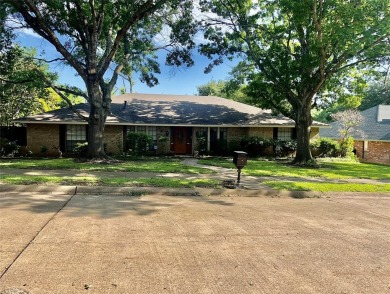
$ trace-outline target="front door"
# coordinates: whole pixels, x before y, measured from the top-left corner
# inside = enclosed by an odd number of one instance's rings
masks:
[[[172,131],[173,135],[173,149],[172,151],[176,154],[191,154],[192,150],[192,128],[186,127],[174,127]]]

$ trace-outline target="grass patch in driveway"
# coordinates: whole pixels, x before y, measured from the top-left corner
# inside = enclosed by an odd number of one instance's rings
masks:
[[[130,187],[154,187],[177,188],[192,188],[196,187],[213,188],[220,187],[220,181],[212,179],[193,179],[189,180],[185,179],[163,178],[127,178],[123,177],[111,178],[87,177],[73,177],[51,176],[33,176],[25,175],[21,176],[13,175],[3,175],[0,179],[0,183],[6,184],[21,185],[39,184],[48,185],[71,185],[94,186]]]
[[[182,163],[182,160],[177,158],[155,158],[140,158],[116,162],[108,164],[106,163],[76,162],[73,158],[51,159],[0,159],[0,168],[4,169],[8,168],[21,169],[52,170],[73,170],[92,171],[115,172],[119,171],[126,172],[142,172],[165,173],[175,173],[198,174],[209,174],[214,172],[208,169],[191,166]]]
[[[350,183],[324,183],[302,182],[276,181],[264,181],[262,183],[274,189],[280,190],[301,191],[306,191],[329,192],[390,192],[390,185],[386,184],[366,184],[358,183],[360,184]]]

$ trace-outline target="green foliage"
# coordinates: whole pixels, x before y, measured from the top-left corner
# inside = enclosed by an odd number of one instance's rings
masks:
[[[207,138],[205,134],[201,133],[197,133],[196,136],[196,143],[195,150],[196,148],[199,152],[199,154],[205,154],[207,150]]]
[[[35,53],[34,51],[23,49],[17,46],[13,46],[0,52],[0,124],[6,126],[11,125],[13,119],[53,109],[58,108],[57,103],[58,103],[47,88],[42,76],[46,76],[47,78],[52,80],[56,79],[55,75],[48,73],[48,67],[39,62],[34,59]]]
[[[83,158],[87,156],[88,144],[87,142],[83,143],[76,143],[76,145],[73,151],[75,153],[79,156],[77,157]]]
[[[12,157],[18,154],[19,152],[20,146],[14,141],[9,141],[9,140],[4,138],[0,138],[0,156],[3,157],[3,156],[8,157]]]
[[[328,138],[320,138],[310,143],[311,144],[311,148],[314,150],[314,154],[319,157],[336,157],[339,155],[340,151],[340,144],[336,141],[332,139]]]
[[[228,81],[221,81],[223,80],[215,81],[213,80],[205,84],[197,87],[198,95],[203,96],[216,96],[225,98],[237,101],[244,102],[248,99],[247,95],[245,93],[245,86],[236,85]]]
[[[354,158],[355,154],[353,153],[354,147],[354,141],[353,137],[345,137],[347,138],[343,138],[340,143],[340,155],[343,157]]]
[[[383,81],[381,82],[374,83],[369,85],[369,87],[365,93],[365,95],[359,107],[360,110],[364,110],[381,104],[386,105],[390,105],[390,83],[388,82]]]
[[[40,148],[40,153],[44,156],[46,156],[48,151],[49,151],[48,147],[44,145],[43,144]]]
[[[144,133],[128,133],[126,139],[126,151],[133,155],[142,155],[147,153],[148,149],[148,148],[153,141],[151,136]]]
[[[353,5],[348,1],[335,0],[331,1],[258,1],[200,0],[202,10],[214,13],[215,17],[204,19],[206,29],[205,36],[207,40],[200,48],[201,52],[212,60],[208,70],[222,62],[225,56],[231,57],[240,56],[242,59],[233,75],[238,84],[247,84],[246,92],[257,106],[270,109],[277,113],[282,113],[296,122],[299,147],[296,154],[296,163],[310,161],[310,137],[306,131],[312,123],[311,110],[313,104],[321,102],[320,93],[325,90],[332,91],[332,78],[342,77],[346,71],[359,65],[374,66],[387,57],[390,50],[388,39],[390,10],[389,1],[359,1],[359,5]]]
[[[296,150],[297,146],[296,140],[274,140],[269,138],[265,138],[257,136],[243,136],[238,139],[229,141],[228,146],[229,154],[233,154],[231,153],[238,150],[247,152],[251,157],[256,157],[260,156],[269,155],[264,151],[271,146],[275,147],[275,151],[277,156],[284,156]]]
[[[165,60],[167,65],[178,66],[193,66],[191,51],[196,47],[192,37],[198,32],[197,25],[193,18],[193,1],[188,0],[156,1],[108,1],[98,0],[86,2],[82,1],[33,1],[27,4],[18,1],[4,0],[2,4],[14,11],[12,17],[17,19],[21,25],[32,29],[52,45],[56,51],[60,54],[59,59],[72,67],[85,83],[86,92],[76,89],[53,87],[60,95],[61,91],[78,95],[84,96],[90,104],[89,115],[90,119],[83,117],[89,124],[89,140],[88,157],[95,158],[101,158],[106,156],[103,149],[104,136],[103,132],[106,119],[110,112],[111,96],[118,79],[121,75],[129,77],[134,72],[138,73],[141,81],[152,87],[159,83],[156,75],[160,73],[160,69],[157,50],[165,50],[166,54]],[[82,117],[81,113],[77,114]]]
[[[245,136],[240,138],[239,142],[240,146],[240,150],[247,152],[249,156],[253,157],[257,157],[258,156],[263,155],[263,151],[268,147],[272,146],[274,140],[257,136]]]

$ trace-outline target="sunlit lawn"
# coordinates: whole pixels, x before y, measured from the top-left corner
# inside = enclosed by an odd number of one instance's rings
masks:
[[[251,159],[248,162],[247,166],[242,170],[244,175],[257,176],[293,177],[320,177],[330,179],[351,179],[355,178],[360,179],[390,179],[390,166],[386,165],[351,162],[329,162],[319,161],[320,167],[318,168],[309,168],[292,166],[285,163],[280,162]],[[202,164],[218,166],[229,168],[234,168],[234,166],[231,159],[217,158],[211,159],[203,159],[199,161]]]
[[[4,184],[25,185],[35,184],[54,185],[75,185],[90,186],[137,187],[155,187],[178,188],[190,188],[199,187],[216,188],[220,186],[220,181],[209,179],[193,179],[189,180],[185,179],[161,178],[133,178],[121,177],[105,178],[89,176],[85,177],[73,176],[75,177],[47,176],[39,176],[25,175],[21,176],[15,175],[4,175],[0,178],[0,182]]]
[[[262,183],[274,189],[279,190],[290,190],[307,191],[330,192],[390,192],[390,184],[378,184],[344,183],[327,183],[305,182],[301,182],[297,181],[293,182],[283,181],[264,181]]]
[[[100,163],[77,162],[73,159],[69,158],[63,158],[61,159],[13,159],[9,160],[3,159],[0,160],[0,169],[8,168],[23,169],[27,169],[48,170],[52,169],[69,170],[98,171],[107,171],[143,172],[164,173],[176,173],[199,174],[205,174],[214,173],[211,170],[187,165],[183,164],[181,159],[173,158],[141,158],[106,164]]]

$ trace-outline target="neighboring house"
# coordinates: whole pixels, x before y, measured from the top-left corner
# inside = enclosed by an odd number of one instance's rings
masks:
[[[379,163],[390,164],[390,105],[379,105],[365,110],[361,112],[364,119],[362,125],[357,128],[361,131],[354,135],[356,154],[361,161]],[[321,137],[327,137],[335,139],[342,139],[338,131],[338,126],[337,122],[329,124],[331,128],[325,129],[321,129],[320,134]]]
[[[294,120],[281,116],[272,116],[271,111],[262,109],[219,97],[210,96],[161,95],[132,93],[118,96],[112,98],[111,114],[107,117],[104,136],[107,152],[114,154],[122,153],[124,149],[124,142],[127,132],[142,132],[152,135],[154,145],[150,147],[158,154],[193,154],[198,148],[197,137],[202,136],[206,138],[207,151],[214,151],[220,146],[220,142],[228,142],[243,136],[257,136],[285,140],[293,139],[295,135]],[[22,118],[15,121],[27,125],[27,149],[37,154],[43,145],[50,149],[54,146],[58,146],[64,154],[71,153],[76,143],[86,141],[87,135],[87,123],[67,108],[65,108]],[[315,122],[312,127],[311,138],[319,134],[319,128],[327,125]],[[89,104],[80,104],[75,107],[88,117]]]

